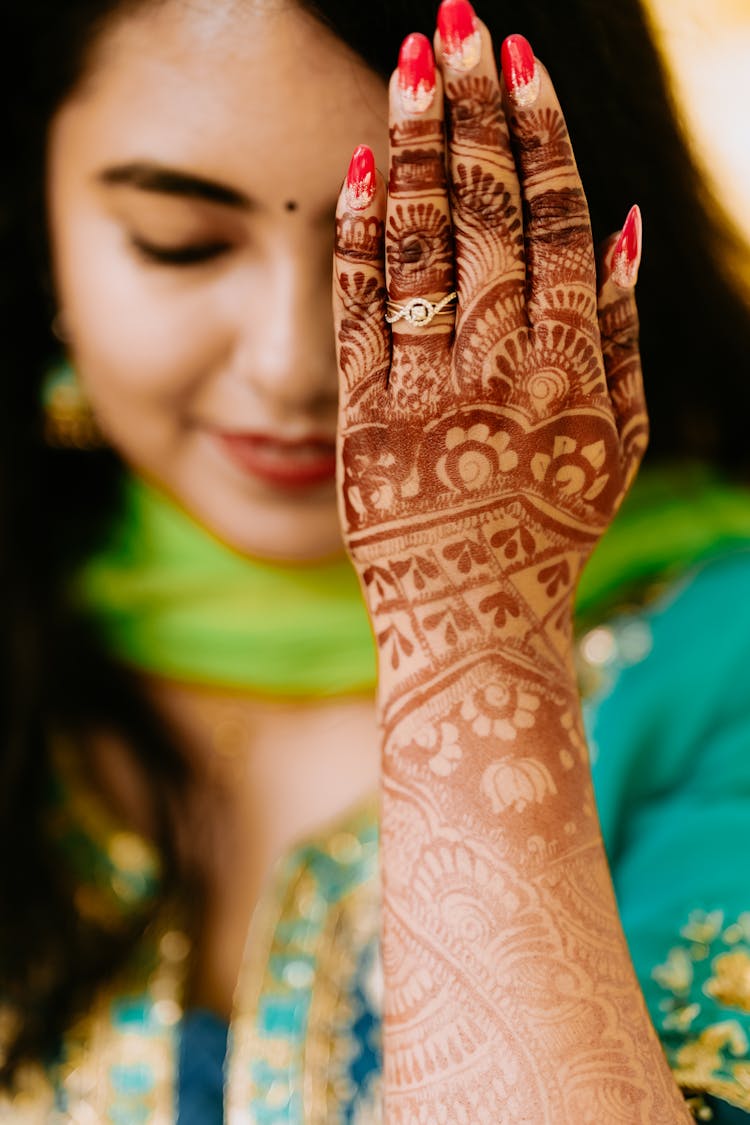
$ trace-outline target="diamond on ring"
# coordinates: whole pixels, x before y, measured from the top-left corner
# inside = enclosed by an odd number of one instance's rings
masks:
[[[439,302],[434,303],[423,297],[414,297],[402,306],[392,302],[388,302],[388,311],[385,317],[387,323],[392,324],[402,319],[416,327],[426,327],[440,313],[444,311],[457,297],[457,293],[453,292],[443,297]]]

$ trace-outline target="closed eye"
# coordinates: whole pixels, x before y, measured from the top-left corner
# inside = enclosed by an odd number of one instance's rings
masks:
[[[177,246],[164,246],[150,243],[135,236],[131,236],[130,241],[132,246],[139,256],[150,262],[170,266],[188,266],[200,264],[214,259],[225,253],[231,248],[229,243],[225,241],[215,241]]]

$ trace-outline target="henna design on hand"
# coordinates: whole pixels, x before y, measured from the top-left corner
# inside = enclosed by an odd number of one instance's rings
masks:
[[[458,79],[448,83],[446,90],[451,106],[451,139],[454,146],[471,148],[476,145],[483,149],[498,151],[504,146],[507,136],[502,100],[496,83],[486,76],[463,75]]]
[[[353,273],[348,270],[339,273],[337,279],[340,307],[340,319],[338,333],[338,347],[341,401],[346,403],[348,409],[360,411],[363,416],[377,416],[380,396],[387,381],[390,359],[390,343],[386,326],[381,314],[385,298],[385,290],[381,280],[373,271],[359,270]],[[363,261],[356,242],[354,248],[356,263]],[[383,223],[377,220],[376,229],[382,232]],[[351,223],[347,229],[354,231],[356,225]]]
[[[386,251],[389,257],[393,292],[396,296],[402,291],[440,294],[450,292],[453,276],[453,246],[449,219],[430,202],[416,201],[405,205],[397,204],[389,218],[386,234]]]
[[[389,191],[393,196],[406,195],[412,192],[442,191],[445,187],[446,181],[443,133],[439,122],[429,119],[398,123],[391,130],[391,141],[394,150],[390,168]]]
[[[451,206],[455,233],[457,283],[461,305],[467,309],[492,280],[501,287],[511,280],[521,289],[524,279],[524,243],[520,191],[496,75],[472,75],[453,75],[446,85],[450,111],[450,142],[449,151]]]
[[[600,331],[608,386],[616,417],[621,444],[627,464],[631,469],[626,481],[628,487],[648,444],[648,419],[644,406],[644,391],[639,349],[639,321],[633,286],[637,272],[637,259],[630,288],[623,290],[613,279],[613,256],[618,244],[618,236],[613,235],[603,249],[600,288],[598,300]],[[640,258],[640,245],[635,246],[636,258]],[[640,238],[640,221],[637,225],[637,237]]]
[[[559,109],[548,106],[512,116],[512,124],[522,176],[528,185],[524,200],[527,253],[527,272],[533,316],[534,292],[535,285],[546,288],[559,284],[581,284],[596,290],[595,266],[587,204],[579,178],[563,116]]]
[[[426,118],[411,121],[394,98],[388,200],[382,187],[365,216],[378,220],[381,262],[362,257],[361,237],[342,204],[335,270],[336,329],[342,389],[339,438],[341,511],[347,546],[361,580],[378,646],[380,713],[384,753],[381,833],[384,877],[385,1085],[388,1123],[448,1121],[662,1122],[686,1120],[638,991],[619,924],[598,825],[571,659],[571,603],[582,566],[617,509],[638,466],[647,432],[631,296],[598,287],[588,214],[562,115],[546,76],[537,104],[506,119],[485,30],[481,64],[471,74],[445,73],[450,142],[445,176],[439,90]],[[459,298],[455,324],[384,330],[386,287],[392,301],[445,293],[453,252]]]
[[[350,213],[336,219],[335,255],[342,251],[346,253],[349,262],[371,263],[378,266],[382,257],[382,241],[383,223],[374,216],[365,216],[354,213]]]

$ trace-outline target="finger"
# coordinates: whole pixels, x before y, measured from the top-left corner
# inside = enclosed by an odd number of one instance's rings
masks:
[[[620,440],[625,487],[629,485],[636,473],[648,443],[648,420],[639,347],[639,325],[635,294],[635,287],[642,248],[642,228],[640,211],[637,206],[631,209],[621,232],[612,236],[602,249],[598,301],[598,315],[607,383]]]
[[[398,347],[419,336],[422,345],[430,337],[448,338],[453,330],[453,309],[450,305],[427,324],[418,325],[404,313],[405,306],[417,297],[436,305],[453,291],[453,246],[446,184],[442,81],[435,68],[431,45],[423,35],[410,35],[403,43],[399,58],[399,66],[390,83],[390,167],[386,222],[386,278],[392,316],[401,315],[392,322],[395,367]]]
[[[507,93],[508,119],[518,167],[524,203],[528,311],[532,329],[543,324],[553,332],[562,324],[596,336],[596,270],[588,208],[562,111],[547,72],[534,56],[530,46],[522,36],[514,35],[505,40],[502,49],[503,84]]]
[[[366,404],[385,395],[390,363],[390,335],[385,321],[386,301],[384,253],[385,186],[376,172],[372,151],[366,146],[359,146],[354,153],[337,203],[333,280],[333,302],[334,324],[340,381],[340,411],[343,418],[349,418]]]
[[[449,185],[456,260],[456,287],[458,294],[457,329],[460,333],[463,318],[473,313],[475,304],[486,305],[490,286],[495,299],[502,288],[523,293],[525,278],[520,188],[506,122],[491,38],[486,27],[477,19],[468,0],[443,0],[438,13],[438,31],[435,38],[436,55],[444,78],[449,141],[448,146]]]

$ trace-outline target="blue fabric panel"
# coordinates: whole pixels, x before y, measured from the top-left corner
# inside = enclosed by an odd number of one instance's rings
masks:
[[[212,1012],[195,1009],[184,1014],[181,1026],[178,1083],[178,1112],[177,1125],[223,1125],[223,1070],[227,1045],[228,1023]]]

